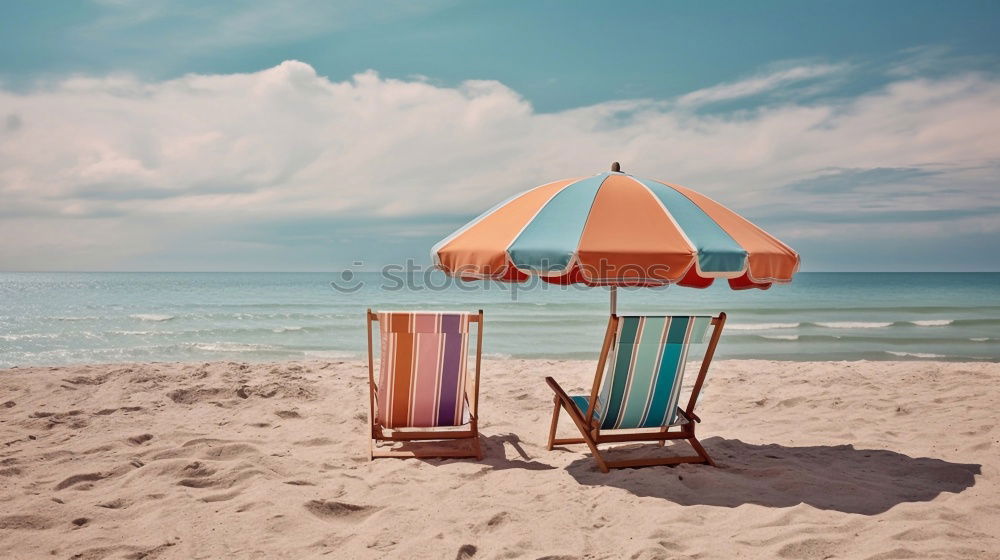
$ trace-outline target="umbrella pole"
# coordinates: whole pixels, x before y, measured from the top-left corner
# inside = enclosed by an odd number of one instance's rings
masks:
[[[615,315],[617,310],[617,287],[612,285],[610,288],[610,311],[611,315]]]

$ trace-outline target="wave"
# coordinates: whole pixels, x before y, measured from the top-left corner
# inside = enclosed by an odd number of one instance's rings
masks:
[[[946,358],[947,356],[942,354],[926,353],[911,352],[889,351],[884,351],[891,355],[902,357],[930,358]]]
[[[817,326],[828,328],[848,328],[852,329],[865,328],[884,328],[892,326],[894,322],[868,322],[846,321],[834,321],[832,322],[819,322],[813,323]]]
[[[945,326],[953,324],[955,320],[949,319],[944,319],[940,320],[921,320],[909,321],[910,324],[917,326],[930,327]]]
[[[883,314],[898,313],[931,314],[964,313],[972,309],[979,311],[1000,311],[1000,305],[974,305],[908,306],[904,305],[896,306],[786,306],[777,305],[764,307],[752,305],[734,303],[727,306],[733,313],[743,312],[761,315],[784,315],[793,314],[797,315],[823,312],[864,314],[875,313]]]
[[[860,353],[873,347],[890,348],[910,348],[919,347],[924,348],[930,345],[953,348],[959,347],[972,348],[985,343],[1000,341],[1000,338],[981,337],[977,338],[937,336],[894,336],[890,334],[878,336],[873,333],[893,333],[890,329],[870,331],[870,335],[861,333],[853,334],[812,334],[804,333],[791,335],[746,333],[723,333],[727,344],[735,344],[761,346],[780,344],[787,341],[813,344],[810,349],[819,349],[822,345],[830,347],[839,343],[852,343]]]
[[[128,317],[142,321],[162,322],[171,320],[175,318],[175,316],[166,314],[133,314]]]
[[[747,323],[741,324],[739,323],[726,325],[725,329],[738,330],[763,330],[780,329],[797,328],[802,324],[798,322],[792,323]]]
[[[1000,318],[981,318],[977,319],[964,319],[956,320],[952,323],[957,326],[980,326],[1000,324]]]
[[[315,350],[313,351],[303,351],[302,355],[308,358],[325,359],[348,359],[357,357],[361,354],[347,351],[325,350]]]
[[[271,329],[272,332],[277,333],[289,332],[298,331],[302,331],[304,328],[301,326],[290,326],[286,327],[280,327]]]
[[[287,351],[287,349],[281,347],[263,344],[240,343],[230,342],[215,342],[211,343],[193,343],[189,345],[192,348],[199,350],[211,352],[249,352],[272,351]]]
[[[29,339],[50,339],[58,337],[59,335],[55,333],[23,333],[19,334],[10,334],[0,335],[0,340],[12,341]]]

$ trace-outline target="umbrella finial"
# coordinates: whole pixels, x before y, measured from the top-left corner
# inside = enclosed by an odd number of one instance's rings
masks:
[[[620,172],[621,170],[620,164],[617,161],[612,163],[611,167],[611,171],[616,172]]]

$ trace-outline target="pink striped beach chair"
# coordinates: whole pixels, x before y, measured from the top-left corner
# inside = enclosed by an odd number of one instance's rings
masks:
[[[367,313],[371,435],[370,457],[482,457],[478,431],[478,395],[481,359],[483,313],[429,312],[373,312],[369,309]],[[475,370],[470,377],[468,370],[469,337],[471,324],[476,324]],[[373,322],[378,322],[380,335],[380,355],[377,383],[373,342]],[[467,440],[469,445],[456,447],[444,444],[445,440]],[[404,442],[422,442],[416,446]],[[439,442],[437,446],[426,443],[431,441]],[[391,446],[403,441],[402,446]]]

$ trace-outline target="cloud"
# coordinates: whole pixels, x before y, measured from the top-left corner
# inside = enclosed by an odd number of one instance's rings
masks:
[[[952,211],[950,223],[969,235],[997,235],[979,209],[1000,207],[996,183],[1000,150],[1000,80],[975,72],[933,79],[907,76],[855,97],[821,101],[771,100],[741,111],[697,113],[691,100],[722,99],[825,74],[815,71],[786,74],[739,87],[730,84],[667,100],[620,100],[542,114],[515,91],[496,81],[470,80],[451,88],[417,80],[386,79],[371,70],[340,82],[318,75],[307,63],[290,61],[255,73],[186,76],[156,83],[124,75],[72,77],[27,93],[0,90],[0,115],[14,115],[0,131],[0,268],[146,267],[152,253],[177,266],[213,268],[221,260],[185,261],[182,255],[208,251],[253,261],[260,239],[247,237],[256,227],[282,227],[291,248],[296,224],[328,223],[331,236],[312,239],[310,247],[324,253],[324,264],[375,255],[423,254],[432,242],[467,217],[516,192],[550,180],[599,172],[618,159],[628,172],[689,185],[758,220],[787,241],[836,232],[848,243],[864,243],[880,212],[912,212],[913,236],[940,235],[943,216],[929,211]],[[386,254],[375,239],[403,241]],[[835,223],[837,214],[854,225],[846,232]],[[819,210],[831,218],[810,222],[810,213]],[[858,212],[872,212],[872,220],[858,220]],[[899,222],[886,214],[883,223]]]
[[[381,2],[368,2],[360,0],[340,0],[333,2],[318,0],[285,0],[281,2],[258,2],[251,0],[234,0],[222,3],[209,3],[185,0],[177,1],[155,0],[92,0],[101,15],[78,31],[89,41],[114,42],[115,38],[123,38],[131,48],[143,45],[171,45],[171,49],[194,53],[210,48],[223,48],[252,45],[274,44],[305,39],[327,32],[349,28],[354,25],[386,22],[440,9],[451,0],[431,0],[419,3],[402,0],[389,0]]]
[[[912,167],[892,168],[879,167],[871,169],[837,169],[823,170],[816,176],[789,184],[788,188],[796,191],[820,193],[849,191],[869,186],[879,186],[905,184],[912,184],[940,174],[940,171]]]
[[[754,96],[769,92],[797,83],[812,81],[818,78],[826,77],[846,71],[850,67],[845,64],[816,64],[812,65],[800,65],[789,68],[756,75],[739,81],[721,84],[689,93],[682,96],[677,100],[679,105],[690,107]]]

